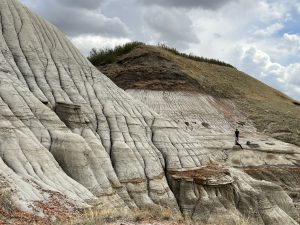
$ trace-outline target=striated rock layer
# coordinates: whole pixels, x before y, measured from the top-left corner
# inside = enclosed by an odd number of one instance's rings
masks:
[[[264,186],[272,196],[272,202],[276,197],[278,191],[285,195],[289,195],[293,200],[291,210],[295,212],[294,216],[299,222],[300,204],[300,194],[299,163],[300,156],[299,147],[279,141],[264,134],[257,132],[251,120],[247,119],[246,115],[238,108],[233,100],[226,98],[214,97],[210,95],[201,93],[178,91],[165,91],[133,89],[128,89],[127,92],[131,94],[134,98],[142,101],[161,115],[173,119],[179,127],[200,143],[203,149],[208,149],[211,155],[221,151],[225,155],[215,161],[221,162],[225,165],[237,168],[247,173],[257,179],[265,181],[270,181],[282,187],[278,189],[274,186]],[[221,186],[228,195],[226,186],[230,186],[235,182],[227,174],[232,174],[241,173],[235,177],[242,177],[248,183],[256,182],[251,177],[244,175],[237,170],[230,169],[225,171],[223,167],[213,167],[215,166],[186,170],[183,175],[181,170],[177,171],[174,176],[174,171],[170,171],[172,180],[175,180],[176,188],[174,193],[180,193],[180,186],[181,182],[189,186],[194,196],[195,194],[192,211],[192,217],[207,216],[203,207],[203,213],[195,212],[199,200],[197,188],[198,184],[212,187],[213,193]],[[234,146],[234,131],[237,126],[241,133],[240,142],[243,147],[242,151],[239,146]],[[260,207],[261,199],[256,199],[255,207],[249,205],[241,207],[239,210],[247,214],[254,208]],[[251,193],[252,198],[256,198],[254,193]],[[265,204],[265,200],[263,200],[264,207],[269,208]],[[230,200],[226,199],[225,203],[227,205]],[[208,204],[213,204],[210,199]],[[271,224],[276,223],[271,219]],[[171,183],[174,190],[174,182]],[[205,155],[200,158],[204,159]],[[255,213],[263,215],[263,213]]]
[[[297,212],[291,199],[280,186],[269,182],[255,180],[245,173],[227,166],[223,167],[215,166],[217,162],[223,161],[228,155],[223,146],[207,146],[205,141],[188,131],[168,115],[160,115],[122,90],[90,64],[64,36],[59,30],[24,7],[15,0],[0,0],[1,23],[0,36],[0,154],[0,176],[8,182],[13,191],[13,198],[20,210],[37,212],[38,208],[33,209],[32,202],[50,202],[50,193],[57,192],[63,194],[67,200],[79,207],[95,206],[100,207],[146,208],[159,205],[171,208],[195,219],[212,220],[217,215],[238,213],[256,219],[258,224],[296,224]],[[286,149],[293,149],[295,155],[286,161],[292,163],[299,158],[300,149],[289,145]],[[226,127],[228,122],[219,120]]]

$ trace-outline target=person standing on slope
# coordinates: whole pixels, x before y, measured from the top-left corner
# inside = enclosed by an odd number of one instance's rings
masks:
[[[238,129],[236,127],[235,136],[235,145],[241,146],[239,147],[242,149],[244,148],[242,147],[240,143],[239,145],[239,133],[240,133]]]

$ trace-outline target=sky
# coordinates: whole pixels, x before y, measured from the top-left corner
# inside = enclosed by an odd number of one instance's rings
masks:
[[[221,60],[231,64],[239,69],[300,101],[300,0],[169,0],[27,0],[19,0],[25,5],[55,25],[66,34],[73,43],[86,57],[92,48],[109,48],[131,41],[139,41],[151,44],[163,43],[187,53]]]

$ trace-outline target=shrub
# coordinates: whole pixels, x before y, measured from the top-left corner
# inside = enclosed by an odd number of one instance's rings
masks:
[[[98,50],[94,48],[91,51],[89,57],[88,55],[88,59],[93,65],[98,66],[103,64],[107,64],[116,62],[117,58],[122,55],[129,53],[131,51],[136,47],[142,45],[144,45],[144,43],[140,42],[130,42],[123,45],[116,46],[116,47],[112,49],[113,48],[100,49]]]
[[[88,55],[88,59],[94,66],[98,66],[106,64],[114,63],[116,62],[118,57],[128,53],[138,46],[145,45],[144,43],[140,42],[130,42],[123,45],[116,46],[115,48],[111,48],[101,49],[98,50],[94,48],[91,50],[89,57]],[[192,53],[188,54],[179,52],[176,48],[168,47],[167,45],[158,43],[158,45],[157,46],[176,55],[196,61],[228,67],[235,68],[235,67],[229,64],[216,59],[212,59],[193,55]]]
[[[10,212],[11,211],[13,207],[12,198],[12,192],[10,190],[4,189],[0,189],[0,209],[2,209],[6,211],[6,212]]]

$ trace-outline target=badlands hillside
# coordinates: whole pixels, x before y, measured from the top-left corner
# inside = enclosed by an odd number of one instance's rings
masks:
[[[256,128],[261,132],[267,133],[272,136],[283,141],[295,144],[300,146],[300,102],[292,99],[280,92],[258,81],[252,77],[236,69],[230,65],[216,60],[210,60],[199,57],[186,55],[168,47],[163,45],[159,46],[151,46],[136,42],[126,44],[123,51],[117,51],[113,60],[107,56],[113,54],[104,54],[100,58],[96,55],[90,58],[93,64],[99,68],[102,72],[114,81],[117,85],[123,89],[170,91],[196,92],[210,95],[218,98],[229,99],[233,100],[239,107],[240,111],[253,121]]]
[[[242,169],[256,179],[270,181],[280,185],[293,199],[299,210],[299,191],[300,177],[299,160],[293,157],[299,155],[294,151],[281,151],[291,145],[277,140],[293,143],[299,146],[300,108],[298,102],[229,65],[221,62],[182,54],[165,46],[151,46],[140,43],[130,43],[121,48],[92,55],[89,58],[93,63],[119,86],[136,99],[140,100],[161,115],[173,119],[180,128],[199,140],[202,146],[213,151],[220,148],[227,154],[223,161],[228,165]],[[238,127],[241,132],[241,143],[245,150],[241,151],[235,151],[240,148],[234,145],[234,130]],[[292,158],[292,163],[286,163]]]
[[[299,224],[299,169],[300,149],[295,145],[285,143],[263,134],[256,132],[251,120],[246,117],[234,100],[224,96],[209,95],[204,92],[170,92],[158,90],[128,90],[133,96],[120,88],[93,66],[70,42],[58,29],[20,4],[17,0],[0,0],[0,7],[0,164],[0,224],[51,224],[64,217],[71,217],[85,209],[90,208],[101,210],[116,209],[120,212],[127,211],[168,208],[172,211],[194,221],[213,224],[235,224],[237,218],[244,218],[257,224]],[[233,117],[239,121],[244,136],[242,142],[249,139],[253,144],[245,147],[244,151],[237,149],[232,140]],[[263,93],[264,89],[256,88]],[[223,67],[215,67],[222,71]]]

